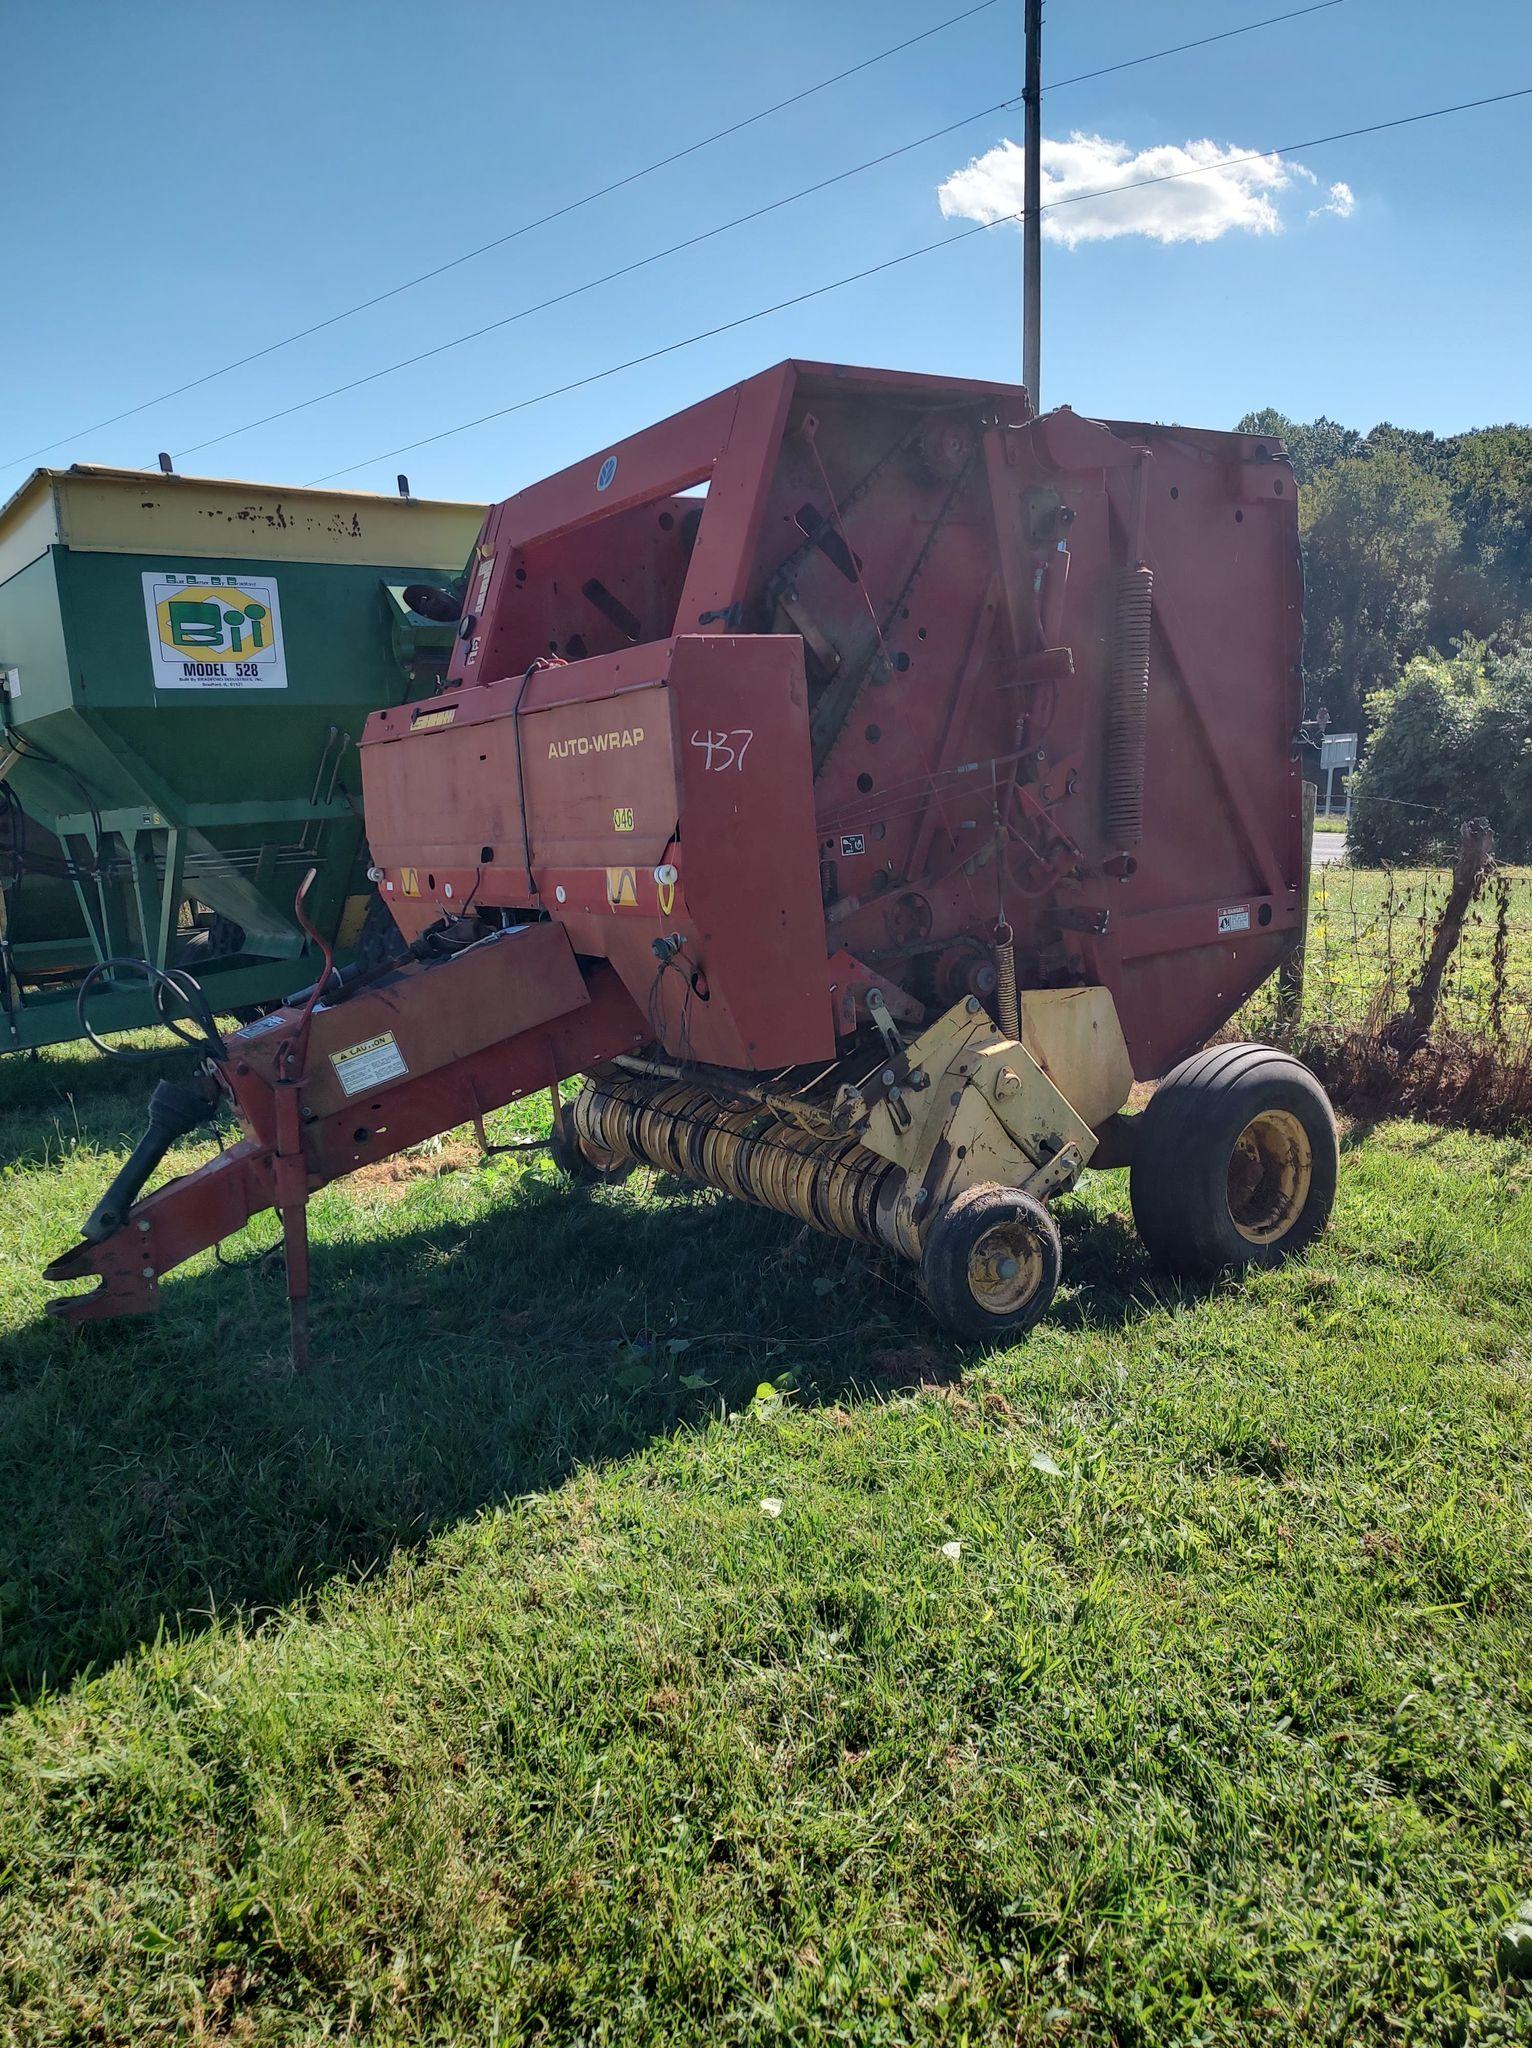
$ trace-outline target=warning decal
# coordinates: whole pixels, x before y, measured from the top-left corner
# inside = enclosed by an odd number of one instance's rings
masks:
[[[417,711],[412,715],[411,732],[434,729],[452,724],[455,720],[457,706],[453,705],[445,708]]]
[[[1244,905],[1222,908],[1218,910],[1218,933],[1222,935],[1250,930],[1251,921],[1250,905]]]
[[[364,1093],[407,1075],[408,1067],[398,1048],[393,1032],[387,1032],[331,1055],[331,1062],[345,1094],[349,1097]]]
[[[635,868],[630,866],[606,867],[607,899],[612,908],[639,908]]]

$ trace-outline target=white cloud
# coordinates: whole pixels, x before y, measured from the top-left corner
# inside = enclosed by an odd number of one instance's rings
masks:
[[[1316,219],[1326,215],[1332,215],[1343,220],[1350,218],[1355,209],[1356,201],[1352,188],[1343,180],[1330,185],[1328,203],[1311,210],[1309,219]]]
[[[1123,143],[1077,132],[1064,141],[1043,140],[1041,190],[1045,239],[1071,246],[1137,235],[1165,244],[1215,241],[1231,231],[1277,234],[1284,225],[1275,200],[1299,179],[1316,182],[1306,167],[1274,155],[1204,140],[1161,145],[1135,152]],[[1022,147],[1007,139],[952,175],[937,189],[942,214],[989,223],[1019,213],[1024,202]],[[1347,216],[1355,203],[1348,186],[1333,184],[1325,211]]]

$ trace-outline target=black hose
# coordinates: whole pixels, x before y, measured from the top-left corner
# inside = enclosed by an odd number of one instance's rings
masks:
[[[96,983],[114,970],[142,976],[152,987],[155,1013],[160,1024],[184,1045],[220,1060],[227,1058],[228,1048],[220,1032],[210,1003],[198,980],[184,969],[160,969],[141,959],[115,955],[94,965],[85,975],[77,992],[76,1009],[80,1028],[93,1047],[107,1056],[138,1062],[150,1062],[164,1058],[163,1050],[114,1046],[103,1040],[91,1025],[87,1013],[87,1002]],[[184,1031],[169,1015],[166,1008],[167,994],[183,1004],[198,1029],[198,1036]]]

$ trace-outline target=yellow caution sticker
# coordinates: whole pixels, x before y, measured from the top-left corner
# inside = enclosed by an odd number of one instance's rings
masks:
[[[432,729],[451,725],[455,720],[457,705],[452,705],[444,708],[418,710],[412,715],[411,728],[412,732]]]
[[[607,896],[611,908],[639,908],[635,868],[631,866],[606,867]]]
[[[408,897],[419,897],[420,893],[418,867],[404,866],[401,870],[401,892]]]
[[[331,1062],[343,1090],[349,1098],[364,1093],[407,1075],[408,1067],[391,1031],[384,1033],[331,1055]]]

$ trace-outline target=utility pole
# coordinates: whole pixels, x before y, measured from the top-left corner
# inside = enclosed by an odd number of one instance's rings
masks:
[[[1025,38],[1023,276],[1023,379],[1035,411],[1041,411],[1040,382],[1041,328],[1040,112],[1042,0],[1024,0]]]

